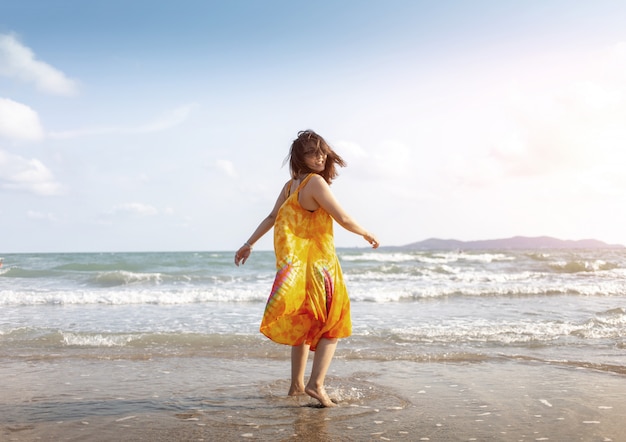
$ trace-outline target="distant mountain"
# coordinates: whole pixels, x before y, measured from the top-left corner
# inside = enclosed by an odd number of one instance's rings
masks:
[[[562,240],[555,238],[545,236],[537,237],[530,237],[516,236],[511,238],[473,241],[463,241],[451,239],[442,239],[432,238],[402,246],[402,248],[418,250],[475,250],[480,249],[484,250],[489,249],[543,249],[607,249],[624,248],[624,245],[612,244],[608,244],[601,241],[592,239],[578,240]]]

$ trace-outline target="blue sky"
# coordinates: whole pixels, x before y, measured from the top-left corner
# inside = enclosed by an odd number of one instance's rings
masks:
[[[0,5],[0,253],[21,252],[187,250],[236,250],[271,208],[289,170],[281,164],[297,131],[310,128],[320,132],[349,163],[332,187],[345,208],[386,245],[401,245],[431,237],[471,240],[523,235],[550,235],[565,239],[593,238],[626,245],[626,176],[622,170],[626,160],[626,1],[318,1],[109,1],[105,2],[22,0]],[[366,246],[363,240],[337,228],[337,246]],[[271,249],[271,233],[257,247]]]

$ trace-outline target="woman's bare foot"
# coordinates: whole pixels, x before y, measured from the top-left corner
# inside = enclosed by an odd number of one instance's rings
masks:
[[[305,393],[311,397],[319,401],[322,407],[335,407],[338,405],[330,399],[325,390],[324,387],[318,388],[320,389],[307,386],[305,389]]]
[[[304,395],[306,394],[305,389],[303,385],[294,385],[292,384],[289,389],[288,396],[299,396]]]

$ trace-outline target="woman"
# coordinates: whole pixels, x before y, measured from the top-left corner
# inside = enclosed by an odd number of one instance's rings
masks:
[[[250,255],[254,244],[273,227],[277,272],[260,328],[261,332],[277,343],[291,345],[291,384],[288,394],[292,396],[307,394],[317,400],[325,407],[335,406],[325,391],[324,380],[337,346],[337,339],[351,335],[350,303],[335,250],[333,235],[333,219],[344,228],[361,236],[375,248],[379,246],[377,238],[362,227],[343,210],[328,186],[337,175],[336,166],[346,166],[344,160],[332,150],[321,136],[310,130],[300,131],[291,146],[288,158],[292,179],[285,184],[270,214],[262,221],[248,240],[235,254],[235,265],[244,264]],[[304,384],[304,376],[309,350],[316,351],[309,383]]]

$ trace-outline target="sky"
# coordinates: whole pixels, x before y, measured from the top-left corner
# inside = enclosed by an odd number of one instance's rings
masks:
[[[296,0],[184,0],[87,2],[79,0],[0,2],[0,253],[236,250],[270,211],[290,172],[283,162],[298,131],[313,128],[349,163],[331,187],[344,209],[386,246],[400,246],[432,237],[465,240],[547,235],[572,240],[593,238],[626,246],[626,25],[626,1],[489,1],[353,0],[308,2]],[[337,247],[367,247],[365,240],[336,226]],[[271,232],[258,242],[257,249],[272,250]]]

